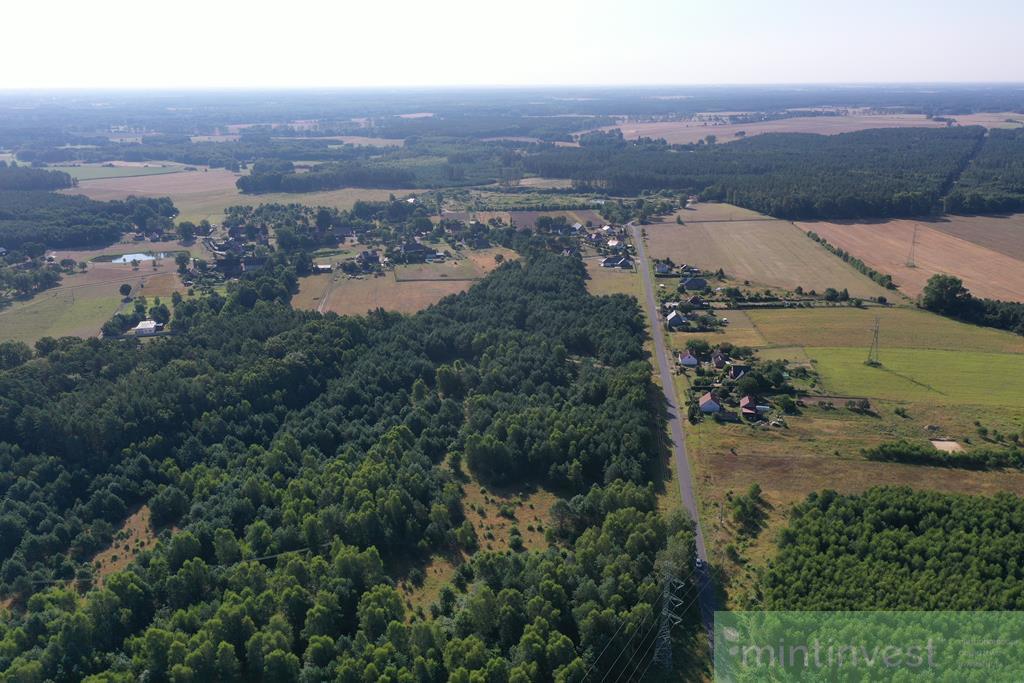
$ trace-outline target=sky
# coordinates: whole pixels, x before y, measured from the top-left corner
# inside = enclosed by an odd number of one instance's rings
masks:
[[[773,84],[792,83],[1024,82],[1024,0],[842,0],[519,0],[499,2],[491,0],[294,0],[270,2],[263,0],[13,0],[3,4],[4,63],[0,70],[0,89],[51,88],[263,88],[439,86]]]

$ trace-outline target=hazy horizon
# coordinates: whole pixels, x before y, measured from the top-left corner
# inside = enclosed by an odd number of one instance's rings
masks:
[[[217,3],[182,0],[168,13],[120,0],[95,3],[20,4],[7,8],[9,27],[21,27],[7,36],[8,54],[34,55],[0,76],[0,90],[133,90],[422,88],[641,87],[958,84],[1009,84],[1023,80],[1024,49],[1015,34],[1024,21],[1024,6],[1004,0],[984,0],[971,6],[913,0],[897,4],[872,0],[855,5],[824,7],[808,0],[787,0],[769,5],[741,2],[705,4],[640,0],[625,8],[608,0],[549,3],[527,0],[510,9],[466,0],[450,0],[430,6],[385,0],[370,6],[327,6],[301,0],[274,11],[235,0]]]

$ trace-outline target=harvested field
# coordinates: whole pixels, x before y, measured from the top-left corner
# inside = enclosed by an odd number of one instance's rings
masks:
[[[929,227],[1007,256],[1024,261],[1024,214],[1015,214],[1008,216],[960,216],[948,215],[939,220],[926,222]]]
[[[900,348],[938,349],[955,351],[963,349],[1002,353],[1024,353],[1024,337],[1003,331],[961,323],[926,311],[907,307],[883,307],[859,308],[844,306],[797,309],[747,310],[746,314],[763,337],[767,346],[790,347],[806,346],[847,347],[866,349],[870,346],[875,318],[879,320],[879,337],[881,349]]]
[[[920,294],[929,277],[937,273],[951,274],[961,278],[975,296],[1010,301],[1024,301],[1024,262],[936,229],[929,223],[911,220],[895,220],[877,223],[851,223],[803,222],[798,224],[801,229],[814,231],[833,245],[845,250],[880,272],[890,274],[903,293],[914,298]],[[917,235],[914,259],[916,267],[906,265],[916,230]]]
[[[550,189],[562,189],[572,187],[572,181],[568,179],[533,177],[530,177],[521,179],[517,186],[522,187]]]
[[[866,366],[867,348],[821,348],[807,347],[806,351],[813,361],[826,391],[840,395],[915,402],[928,402],[938,405],[956,406],[968,404],[1020,410],[1021,389],[1024,385],[1024,354],[1012,354],[924,349],[881,349],[881,367]]]
[[[645,229],[652,258],[670,258],[677,264],[693,264],[710,271],[722,268],[730,279],[751,281],[752,286],[792,290],[801,285],[806,290],[823,291],[827,288],[848,289],[850,296],[868,298],[888,294],[885,290],[808,238],[790,222],[777,220],[738,220],[729,222],[704,222],[681,225],[671,222],[646,225]]]
[[[1001,113],[981,113],[965,115],[957,115],[950,117],[955,119],[960,126],[977,125],[985,126],[987,128],[1015,128],[1024,125],[1024,114],[1013,112],[1003,112]]]
[[[733,124],[718,124],[699,119],[663,122],[627,122],[605,127],[601,130],[620,129],[627,140],[641,137],[662,138],[671,144],[682,144],[695,143],[709,135],[715,135],[719,143],[729,142],[742,139],[735,134],[742,131],[748,136],[769,133],[811,133],[831,135],[868,129],[906,127],[945,127],[944,123],[929,120],[924,115],[908,114],[884,115],[869,114],[865,115],[831,116],[805,116],[751,123]]]
[[[533,228],[537,219],[543,216],[550,216],[554,217],[563,216],[572,223],[578,222],[585,225],[589,222],[594,226],[604,225],[606,221],[596,211],[586,209],[582,210],[552,211],[509,211],[510,220],[515,226]]]
[[[668,217],[667,222],[674,222],[677,215],[686,223],[734,221],[755,220],[777,220],[771,217],[752,210],[721,202],[698,202],[685,209],[679,210],[672,216]]]
[[[81,182],[79,186],[62,192],[74,194],[83,194],[97,200],[123,199],[130,195],[145,196],[170,196],[181,213],[177,219],[196,222],[205,219],[215,223],[221,222],[225,208],[234,205],[254,206],[265,203],[289,203],[296,202],[311,206],[326,206],[349,210],[357,200],[380,201],[387,200],[390,195],[403,196],[419,192],[406,189],[365,189],[353,188],[307,193],[273,193],[257,195],[242,195],[234,184],[240,175],[223,169],[203,171],[141,177],[101,179]]]
[[[447,295],[462,292],[499,265],[494,259],[494,255],[500,253],[507,259],[515,258],[515,252],[498,247],[463,253],[464,258],[458,261],[441,264],[420,264],[396,267],[395,271],[386,273],[379,277],[365,276],[350,278],[339,271],[330,274],[316,275],[300,279],[300,290],[293,300],[293,307],[352,315],[362,315],[377,308],[404,313],[413,313],[435,303]],[[464,273],[476,275],[460,279],[441,278],[438,269],[453,268],[452,263],[460,264]],[[430,276],[425,279],[406,279],[407,268],[411,274],[428,272]]]

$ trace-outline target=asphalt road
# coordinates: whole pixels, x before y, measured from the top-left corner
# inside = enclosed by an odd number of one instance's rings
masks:
[[[656,360],[668,412],[672,443],[671,447],[676,466],[677,477],[684,506],[694,521],[696,534],[696,553],[702,564],[697,570],[694,577],[697,588],[702,621],[708,634],[709,643],[712,639],[716,598],[715,591],[710,579],[705,542],[692,483],[692,473],[686,451],[683,424],[685,417],[679,409],[673,381],[672,368],[658,311],[650,265],[643,240],[641,227],[631,224],[629,226],[637,254],[636,267],[640,270],[645,294],[644,306],[654,344]]]

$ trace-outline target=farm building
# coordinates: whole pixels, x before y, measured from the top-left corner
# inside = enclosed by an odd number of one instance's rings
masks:
[[[721,409],[721,404],[711,392],[707,392],[699,398],[699,408],[702,413],[709,414],[718,413]]]
[[[675,330],[683,328],[687,326],[689,321],[685,315],[677,310],[673,310],[666,318],[666,325],[669,330]]]
[[[315,272],[320,273],[328,273],[332,272],[333,268],[332,268],[331,264],[315,264],[314,269],[315,267]]]
[[[758,402],[753,396],[747,395],[741,398],[739,404],[742,415],[747,418],[753,420],[760,419],[761,414],[766,413],[770,410],[770,406],[756,403]]]
[[[163,329],[163,324],[157,322],[153,320],[143,320],[138,323],[136,327],[132,330],[135,336],[152,336]]]
[[[679,355],[678,360],[679,364],[685,367],[692,368],[699,366],[699,361],[694,355],[689,352],[687,352]]]

